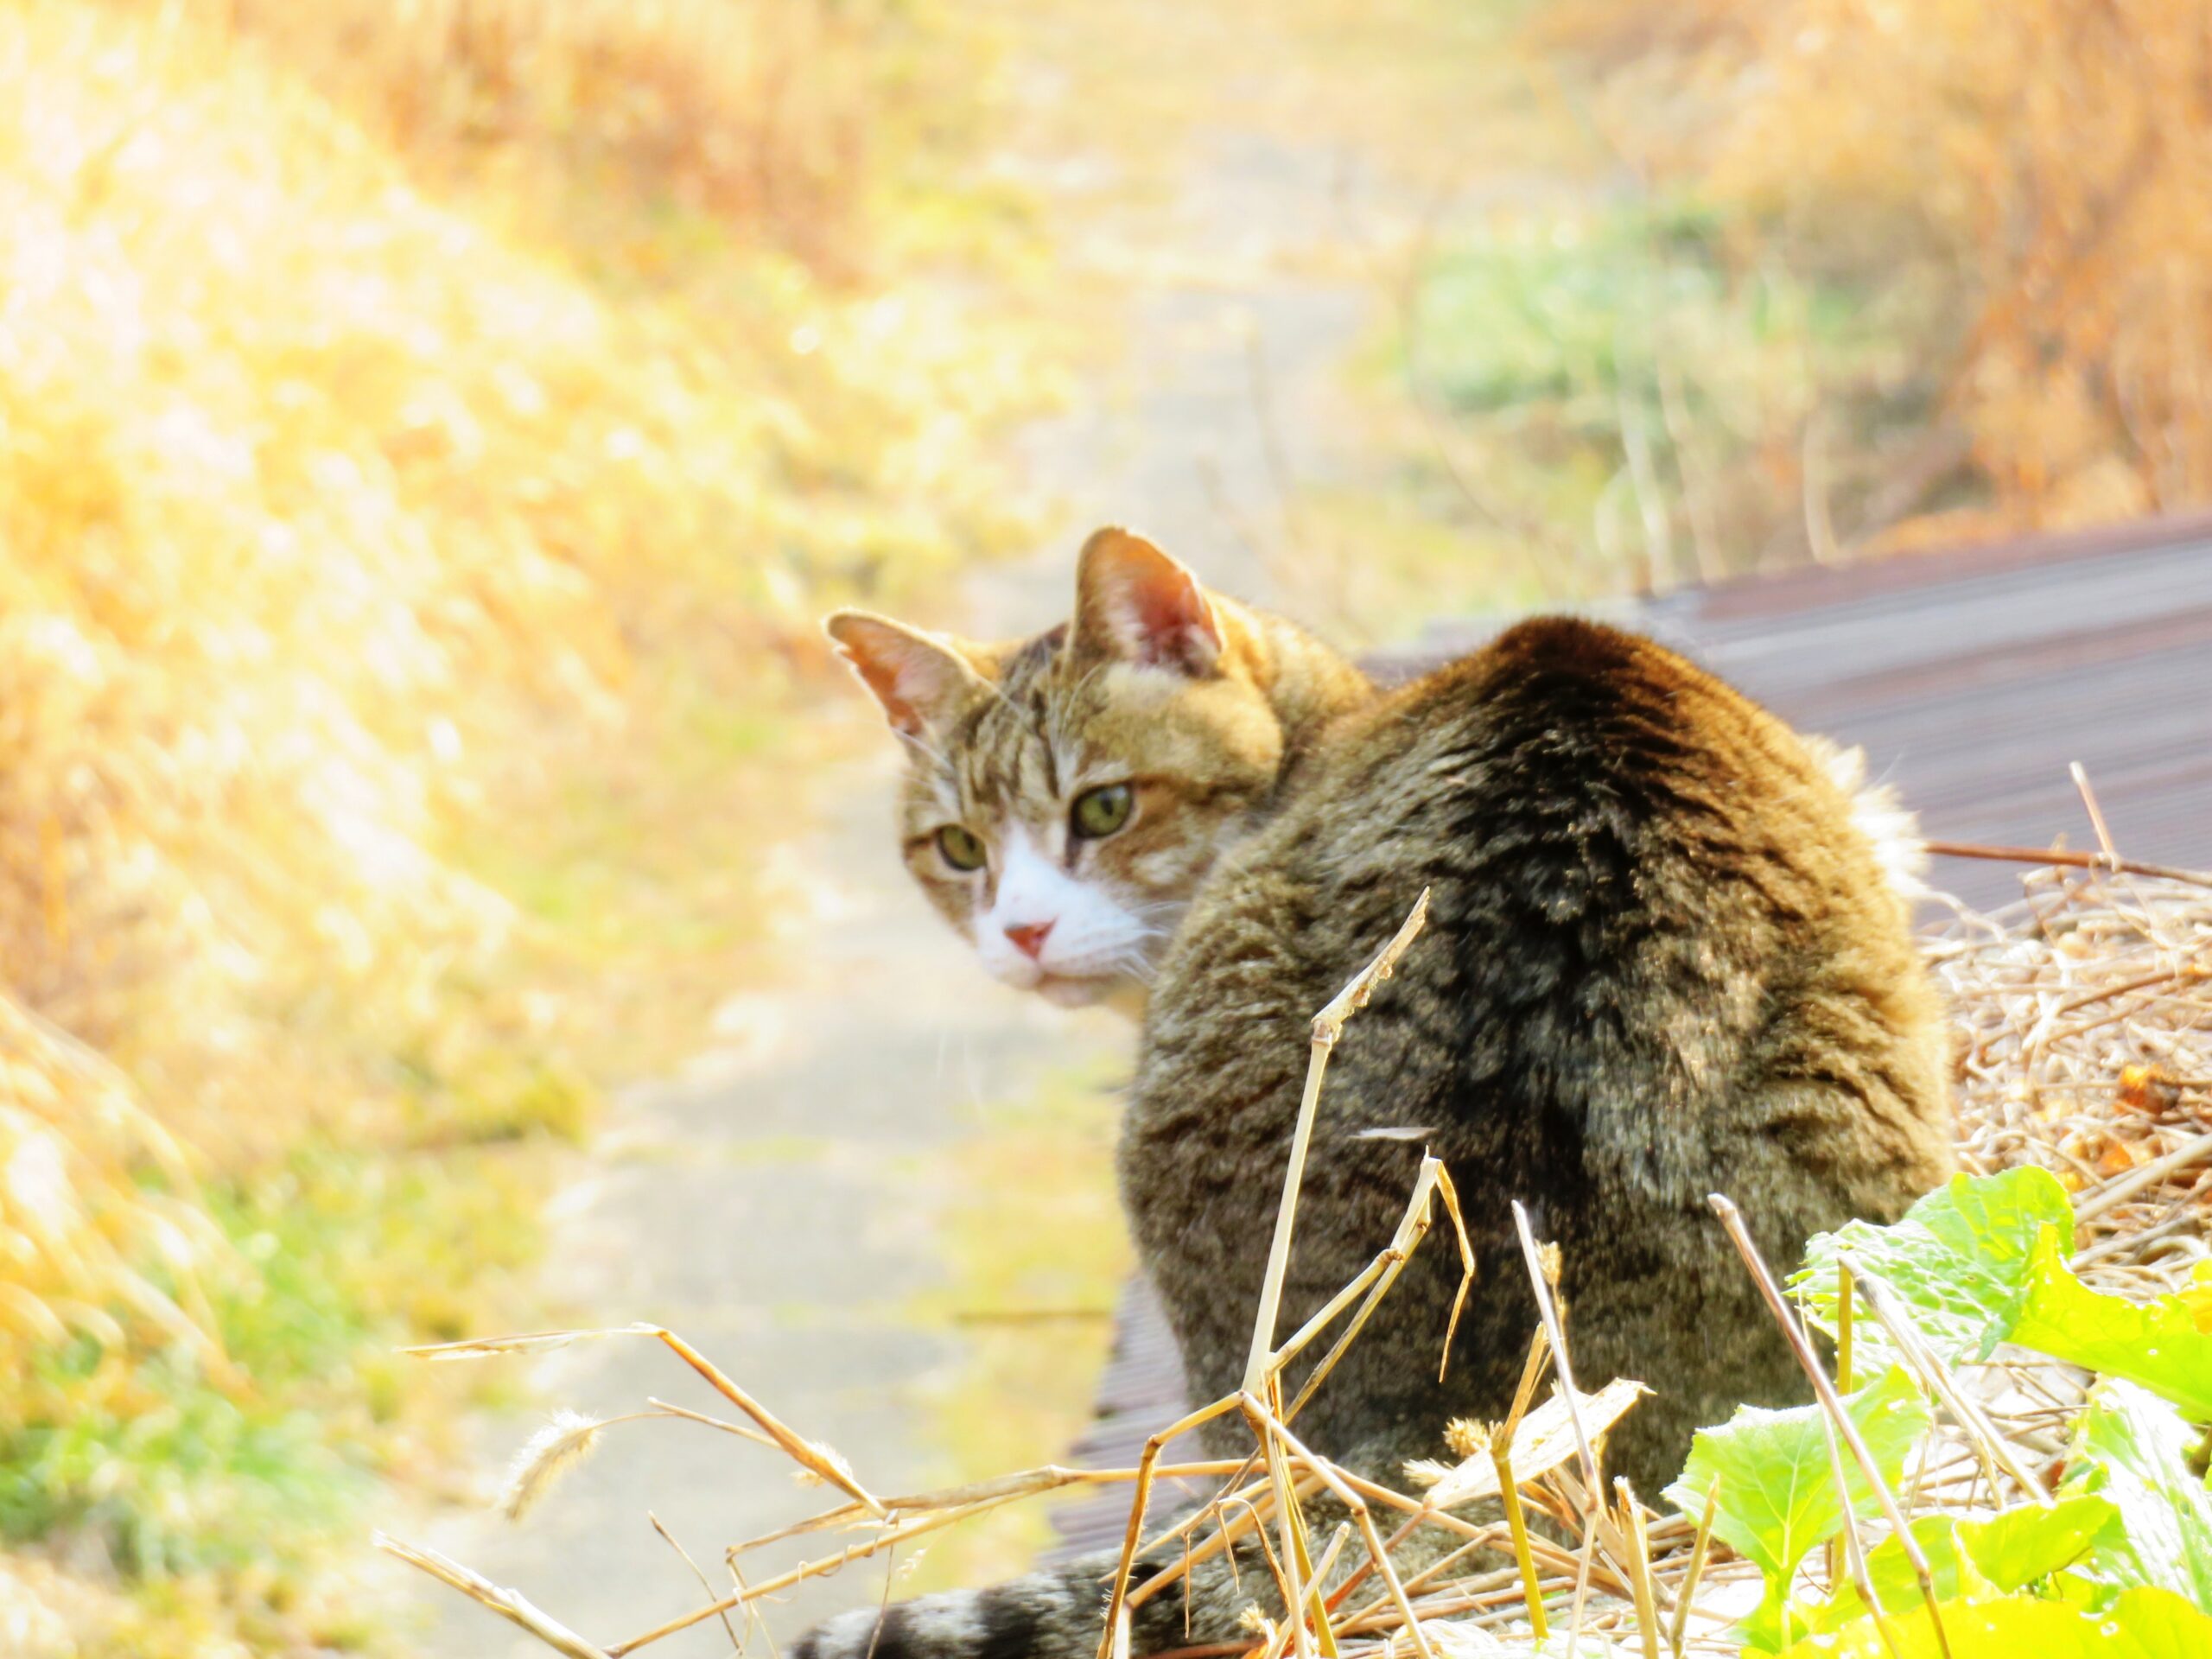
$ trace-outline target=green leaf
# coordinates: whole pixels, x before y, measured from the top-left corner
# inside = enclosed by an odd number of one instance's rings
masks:
[[[2152,1586],[2127,1591],[2113,1605],[2099,1629],[2113,1629],[2122,1640],[2106,1650],[2104,1659],[2114,1659],[2114,1652],[2141,1653],[2145,1659],[2200,1659],[2212,1650],[2212,1614],[2171,1591]]]
[[[2050,1505],[2026,1504],[1982,1521],[1962,1521],[1948,1515],[1926,1515],[1911,1522],[1911,1531],[1929,1564],[1935,1592],[1940,1601],[1986,1599],[2021,1591],[2073,1566],[2100,1546],[2118,1542],[2123,1536],[2120,1512],[2103,1497],[2081,1494]],[[1882,1609],[1894,1613],[1922,1604],[1918,1580],[1899,1541],[1892,1535],[1867,1553],[1866,1574]],[[1826,1605],[1792,1610],[1815,1632],[1834,1630],[1870,1612],[1855,1585],[1844,1584]]]
[[[2004,1587],[1990,1583],[1961,1546],[1955,1517],[1933,1514],[1910,1522],[1913,1535],[1928,1560],[1934,1590],[1939,1600],[1984,1600],[2002,1593]],[[1922,1603],[1918,1578],[1894,1535],[1866,1554],[1867,1579],[1883,1611],[1893,1614]],[[1827,1604],[1792,1605],[1791,1614],[1814,1633],[1836,1630],[1867,1615],[1871,1610],[1854,1583],[1839,1585]]]
[[[2108,1608],[2091,1611],[2063,1601],[2020,1597],[1945,1602],[1939,1606],[1949,1659],[2201,1659],[2212,1650],[2212,1618],[2166,1590],[2139,1587],[2123,1593]],[[1834,1631],[1814,1635],[1785,1650],[1780,1659],[1942,1659],[1946,1649],[1938,1641],[1927,1609],[1916,1597],[1909,1610],[1884,1618],[1879,1630],[1870,1615]]]
[[[2126,1381],[2110,1380],[2097,1385],[2075,1427],[2064,1492],[2097,1494],[2115,1505],[2126,1525],[2125,1541],[2099,1547],[2098,1565],[2122,1582],[2164,1587],[2189,1598],[2200,1608],[2212,1613],[2212,1492],[2190,1469],[2187,1458],[2200,1437],[2169,1403]]]
[[[2212,1421],[2212,1334],[2202,1331],[2190,1300],[2171,1294],[2145,1305],[2093,1291],[2067,1267],[2055,1229],[2039,1239],[2031,1263],[2025,1297],[2010,1340],[2103,1374],[2139,1383],[2174,1402],[2193,1422]]]
[[[2124,1520],[2117,1506],[2106,1498],[2084,1493],[2066,1497],[2050,1505],[2025,1504],[2003,1512],[1986,1521],[1961,1523],[1957,1529],[1960,1545],[1988,1581],[2000,1592],[2018,1591],[2072,1566],[2098,1549],[2113,1546],[2125,1537]]]
[[[1726,1425],[1699,1431],[1683,1474],[1666,1492],[1669,1500],[1694,1520],[1702,1516],[1707,1495],[1718,1484],[1713,1532],[1758,1567],[1766,1579],[1768,1617],[1779,1610],[1797,1567],[1808,1552],[1838,1531],[1844,1520],[1843,1501],[1835,1487],[1823,1414],[1818,1405],[1777,1410],[1742,1406]],[[1880,1380],[1846,1398],[1845,1405],[1886,1482],[1897,1481],[1907,1452],[1929,1422],[1929,1413],[1910,1376],[1894,1367]],[[1839,1442],[1853,1513],[1872,1513],[1877,1500],[1847,1446]],[[1754,1618],[1751,1628],[1758,1635],[1780,1635],[1768,1622]]]
[[[2070,1201],[2055,1177],[2039,1167],[2024,1166],[1980,1179],[1961,1175],[1916,1203],[1898,1222],[1885,1227],[1855,1220],[1832,1234],[1818,1235],[1808,1245],[1806,1265],[1793,1279],[1812,1321],[1834,1335],[1836,1328],[1840,1255],[1847,1252],[1906,1304],[1916,1327],[1945,1360],[1983,1360],[2011,1332],[2024,1300],[2033,1249],[2046,1228],[2058,1228],[2070,1238],[2073,1222]],[[1879,1326],[1862,1317],[1853,1327],[1865,1352],[1890,1357]]]

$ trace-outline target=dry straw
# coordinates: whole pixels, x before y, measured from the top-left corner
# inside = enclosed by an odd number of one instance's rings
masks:
[[[643,1326],[712,1382],[756,1427],[704,1421],[757,1437],[848,1492],[850,1500],[728,1551],[734,1590],[652,1630],[594,1649],[516,1596],[442,1559],[387,1540],[385,1546],[564,1652],[620,1659],[683,1630],[1004,1504],[1083,1486],[1133,1489],[1119,1567],[1109,1584],[1099,1659],[1126,1655],[1130,1611],[1241,1539],[1255,1539],[1289,1618],[1252,1620],[1241,1640],[1181,1650],[1179,1657],[1466,1659],[1565,1635],[1576,1652],[1642,1656],[1733,1652],[1724,1633],[1755,1597],[1758,1573],[1681,1516],[1658,1516],[1602,1474],[1605,1435],[1643,1391],[1640,1382],[1612,1378],[1589,1394],[1573,1388],[1569,1332],[1550,1300],[1548,1250],[1522,1225],[1529,1270],[1545,1316],[1507,1421],[1438,1427],[1458,1462],[1409,1465],[1404,1492],[1338,1466],[1298,1436],[1294,1419],[1425,1236],[1440,1200],[1465,1250],[1456,1195],[1441,1165],[1428,1160],[1392,1245],[1316,1316],[1279,1343],[1274,1332],[1307,1141],[1330,1057],[1344,1028],[1421,931],[1420,906],[1399,933],[1314,1020],[1309,1070],[1243,1385],[1153,1436],[1135,1468],[1080,1470],[1052,1465],[943,1491],[874,1499],[828,1449],[782,1426],[672,1334]],[[1930,941],[1930,957],[1960,1028],[1960,1159],[1974,1173],[2031,1162],[2052,1169],[2076,1196],[2076,1268],[2103,1288],[2140,1295],[2177,1287],[2207,1252],[2203,1224],[2212,1207],[2212,880],[2128,869],[2107,847],[2103,855],[2034,871],[2018,905],[1992,916],[1961,913]],[[2083,1389],[2078,1371],[2006,1349],[1987,1365],[1947,1367],[1932,1353],[1878,1277],[1850,1262],[1864,1306],[1940,1410],[1903,1491],[1875,1478],[1881,1518],[1847,1529],[1839,1549],[1804,1570],[1854,1580],[1872,1605],[1864,1561],[1870,1545],[1894,1533],[1911,1549],[1908,1522],[1919,1514],[2047,1500]],[[1871,1461],[1791,1310],[1725,1197],[1715,1201],[1820,1395],[1837,1465]],[[1163,1464],[1163,1448],[1185,1429],[1234,1414],[1252,1429],[1255,1450],[1246,1459]],[[849,1539],[834,1554],[755,1581],[738,1575],[741,1560],[772,1541],[834,1529]],[[1147,1506],[1156,1481],[1176,1477],[1221,1479],[1218,1497],[1173,1523],[1150,1530]],[[1417,1528],[1452,1534],[1452,1547],[1413,1576],[1401,1577],[1390,1553]],[[535,1443],[549,1467],[569,1459],[606,1426],[579,1418]],[[1333,1330],[1336,1335],[1303,1390],[1283,1404],[1283,1368]],[[1309,1534],[1304,1507],[1326,1491],[1351,1517],[1324,1539]],[[596,1332],[448,1345],[443,1356],[498,1353]],[[1503,1498],[1503,1524],[1470,1520],[1466,1507]],[[1139,1559],[1160,1567],[1141,1586],[1130,1583]],[[654,1402],[645,1415],[688,1416]]]

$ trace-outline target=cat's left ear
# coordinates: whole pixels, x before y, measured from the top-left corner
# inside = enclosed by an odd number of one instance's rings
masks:
[[[1173,668],[1197,678],[1214,674],[1224,642],[1220,616],[1203,587],[1186,568],[1141,536],[1113,526],[1093,533],[1078,556],[1073,642],[1077,655]]]
[[[957,640],[918,630],[868,612],[848,610],[831,614],[823,625],[842,655],[881,707],[892,728],[903,735],[918,740],[953,719],[974,697],[988,690],[988,682]]]

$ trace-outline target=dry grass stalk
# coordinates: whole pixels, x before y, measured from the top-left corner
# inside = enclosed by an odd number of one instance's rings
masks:
[[[1375,986],[1389,978],[1395,963],[1425,925],[1429,894],[1425,888],[1395,936],[1384,945],[1375,959],[1313,1019],[1312,1053],[1266,1268],[1243,1385],[1247,1394],[1262,1388],[1274,1353],[1274,1338],[1294,1229],[1298,1198],[1322,1084],[1331,1056],[1348,1019],[1364,1007]]]
[[[1649,1550],[1644,1510],[1637,1499],[1630,1483],[1623,1478],[1615,1481],[1621,1528],[1625,1535],[1637,1624],[1646,1659],[1660,1659],[1660,1629],[1649,1560]]]
[[[416,1346],[400,1351],[406,1354],[431,1360],[454,1361],[566,1345],[575,1342],[632,1336],[659,1339],[727,1399],[747,1415],[779,1450],[810,1473],[842,1490],[874,1515],[884,1515],[884,1506],[855,1482],[843,1459],[832,1449],[798,1434],[762,1407],[683,1338],[664,1327],[642,1323],[626,1327],[570,1331]]]
[[[1847,1393],[1853,1390],[1855,1322],[1853,1266],[1847,1260],[1839,1262],[1839,1288],[1835,1370],[1838,1391]]]
[[[1532,1632],[1540,1643],[1548,1637],[1548,1620],[1515,1471],[1514,1457],[1535,1389],[1550,1351],[1547,1327],[1540,1324],[1531,1344],[1509,1414],[1499,1433],[1490,1436],[1496,1480],[1511,1536],[1514,1556],[1519,1572]],[[1535,1447],[1531,1446],[1521,1464],[1534,1475],[1547,1471],[1534,1468]]]
[[[647,1518],[653,1529],[679,1557],[697,1580],[702,1591],[711,1598],[715,1593],[711,1584],[690,1553],[658,1518],[657,1515],[648,1510]],[[743,1643],[727,1612],[719,1617],[734,1653],[742,1654]]]
[[[773,1439],[759,1431],[649,1395],[647,1403],[653,1410],[648,1414],[672,1416],[696,1422],[759,1444],[773,1446]]]
[[[519,1448],[505,1484],[499,1506],[511,1521],[519,1522],[567,1471],[587,1459],[596,1446],[606,1421],[563,1408]]]
[[[1128,1524],[1125,1533],[1122,1555],[1109,1596],[1107,1611],[1109,1637],[1128,1598],[1128,1581],[1141,1539],[1154,1468],[1162,1447],[1178,1435],[1226,1413],[1238,1403],[1235,1396],[1224,1396],[1148,1438],[1141,1453]],[[1273,1495],[1279,1503],[1285,1490],[1278,1485]]]
[[[1421,1659],[1435,1659],[1421,1623],[1413,1611],[1388,1553],[1376,1529],[1370,1507],[1332,1463],[1313,1454],[1256,1398],[1248,1395],[1243,1399],[1247,1418],[1270,1433],[1278,1448],[1276,1455],[1287,1461],[1292,1456],[1315,1473],[1348,1509],[1368,1545],[1370,1560],[1383,1581],[1405,1622],[1405,1627]],[[1286,1605],[1302,1605],[1302,1599]]]
[[[1761,1294],[1812,1385],[1817,1401],[1834,1432],[1847,1446],[1880,1505],[1900,1548],[1912,1567],[1942,1654],[1948,1659],[1950,1652],[1929,1566],[1855,1422],[1851,1419],[1757,1247],[1738,1207],[1724,1195],[1715,1193],[1708,1199],[1761,1291]],[[1869,1583],[1863,1587],[1870,1608],[1879,1609]],[[1838,1491],[1849,1491],[1840,1469],[1835,1471]],[[1847,1546],[1853,1542],[1853,1529],[1845,1528]]]
[[[1685,1652],[1688,1622],[1710,1548],[1712,1527],[1716,1514],[1720,1483],[1717,1475],[1705,1492],[1687,1568],[1676,1594],[1675,1611],[1669,1631],[1669,1646],[1676,1659],[1681,1659]]]
[[[1306,1574],[1300,1571],[1305,1529],[1285,1448],[1280,1439],[1265,1434],[1264,1421],[1248,1409],[1245,1415],[1260,1438],[1275,1498],[1275,1521],[1282,1536],[1276,1554],[1270,1561],[1286,1611],[1285,1625],[1299,1659],[1309,1659],[1313,1646],[1306,1596]],[[1271,1652],[1262,1659],[1277,1659]]]
[[[1264,1522],[1273,1514],[1274,1498],[1268,1483],[1264,1481],[1222,1493],[1140,1548],[1139,1554],[1154,1554],[1168,1541],[1185,1541],[1181,1554],[1160,1573],[1130,1591],[1125,1602],[1135,1609],[1184,1578],[1193,1567],[1231,1547],[1239,1538],[1257,1532],[1265,1544]],[[1193,1547],[1186,1540],[1211,1520],[1215,1532]],[[1256,1457],[1232,1477],[1232,1486],[1256,1465]],[[1318,1487],[1317,1482],[1307,1483],[1306,1491]]]
[[[1847,1254],[1845,1272],[1851,1274],[1873,1315],[1923,1382],[1943,1402],[1969,1436],[1977,1458],[1981,1459],[1993,1497],[2001,1490],[1996,1475],[2000,1467],[2019,1491],[2041,1505],[2056,1501],[2032,1473],[2023,1468],[2015,1452],[1941,1359],[1929,1350],[1910,1319],[1891,1297],[1888,1287],[1879,1278],[1850,1262]]]
[[[1594,1394],[1577,1396],[1571,1409],[1566,1395],[1557,1394],[1516,1424],[1510,1420],[1455,1467],[1428,1461],[1408,1464],[1404,1471],[1410,1480],[1427,1488],[1427,1503],[1433,1509],[1458,1509],[1501,1494],[1500,1465],[1507,1462],[1516,1473],[1512,1484],[1528,1484],[1580,1456],[1580,1447],[1573,1431],[1578,1419],[1591,1437],[1602,1437],[1649,1389],[1638,1381],[1618,1378]]]
[[[1525,1518],[1519,1496],[1519,1484],[1512,1467],[1510,1438],[1496,1452],[1495,1471],[1533,1634],[1539,1643],[1548,1638],[1548,1620]]]
[[[1338,1317],[1356,1294],[1364,1293],[1357,1310],[1324,1358],[1314,1368],[1284,1416],[1291,1421],[1323,1383],[1397,1278],[1411,1252],[1429,1230],[1433,1202],[1441,1202],[1452,1223],[1462,1264],[1462,1279],[1457,1291],[1440,1358],[1440,1378],[1448,1364],[1451,1339],[1474,1279],[1474,1257],[1455,1189],[1443,1161],[1425,1154],[1406,1212],[1390,1244],[1270,1357],[1270,1366],[1278,1371]]]
[[[1516,1199],[1512,1205],[1513,1217],[1554,1365],[1557,1371],[1585,1485],[1588,1491],[1592,1514],[1600,1502],[1598,1494],[1600,1478],[1594,1448],[1579,1411],[1579,1397],[1566,1344],[1564,1329],[1552,1291],[1555,1272],[1548,1268],[1533,1235],[1524,1207]]]
[[[374,1546],[435,1577],[572,1659],[609,1659],[609,1655],[543,1613],[518,1592],[498,1586],[469,1568],[427,1547],[409,1544],[380,1533],[372,1535]]]
[[[2199,871],[2058,849],[2037,849],[1965,842],[1929,842],[1926,849],[1933,855],[1985,860],[2046,868],[2131,874],[2212,887],[2212,872]]]
[[[1049,1465],[980,1481],[920,1493],[880,1497],[887,1516],[913,1515],[1034,1497],[1076,1485],[1128,1483],[1138,1478],[1136,1468],[1091,1469]],[[855,1502],[814,1515],[731,1547],[727,1553],[733,1558],[792,1536],[864,1521],[869,1511]],[[1228,1459],[1173,1464],[1154,1471],[1157,1479],[1236,1475],[1248,1466]],[[679,1416],[772,1445],[766,1438],[713,1418],[676,1408],[664,1408],[667,1414]]]
[[[1317,1585],[1326,1581],[1344,1545],[1351,1536],[1353,1529],[1351,1522],[1339,1522],[1319,1560],[1313,1569],[1313,1579]],[[1313,1599],[1317,1618],[1321,1621],[1321,1628],[1326,1632],[1326,1619],[1334,1605],[1333,1600],[1324,1602],[1317,1595]],[[1335,1645],[1332,1638],[1325,1643],[1326,1649],[1333,1653]]]

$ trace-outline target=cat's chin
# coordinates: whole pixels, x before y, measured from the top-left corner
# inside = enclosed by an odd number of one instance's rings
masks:
[[[1057,1006],[1068,1008],[1088,1007],[1107,998],[1118,982],[1114,978],[1099,976],[1065,976],[1048,973],[1042,976],[1033,988],[1037,993]]]
[[[1068,976],[1046,974],[1033,987],[1035,992],[1057,1006],[1070,1009],[1103,1005],[1134,1019],[1141,1018],[1146,997],[1144,986],[1138,981],[1122,976]]]

